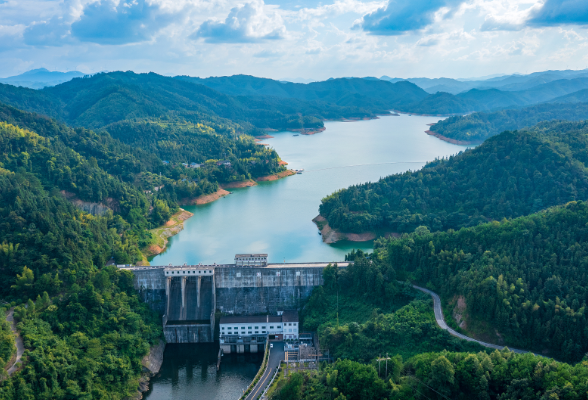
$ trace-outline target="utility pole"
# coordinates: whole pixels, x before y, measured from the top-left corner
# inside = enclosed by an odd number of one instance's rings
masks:
[[[336,309],[337,320],[337,328],[339,328],[339,324],[338,309],[338,286],[337,289],[337,304],[336,302],[337,306],[336,304],[337,310]]]
[[[386,380],[387,378],[387,365],[388,357],[388,353],[386,353]]]
[[[381,374],[381,355],[379,355],[378,362],[378,375],[380,378]]]

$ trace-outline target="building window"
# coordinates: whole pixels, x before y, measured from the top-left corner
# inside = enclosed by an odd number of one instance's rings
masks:
[[[274,326],[270,326],[270,329],[274,329]]]
[[[266,333],[266,331],[262,331],[262,333]]]
[[[225,330],[225,327],[220,328],[223,330]],[[229,327],[229,329],[230,329],[230,328]]]
[[[238,330],[238,327],[233,328],[237,330]]]
[[[248,334],[252,334],[252,332],[250,331],[248,331]]]
[[[260,333],[258,332],[260,331],[255,331],[256,334]]]
[[[250,327],[249,325],[248,329],[252,329],[251,325]]]
[[[255,326],[255,329],[259,329],[259,327],[257,326]]]
[[[278,329],[281,328],[281,325],[278,325],[277,327]]]

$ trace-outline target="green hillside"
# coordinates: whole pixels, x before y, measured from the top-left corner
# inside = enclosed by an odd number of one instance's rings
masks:
[[[0,386],[0,398],[15,399],[123,398],[135,394],[141,369],[140,360],[161,337],[160,319],[140,302],[132,284],[132,275],[113,267],[104,267],[111,256],[119,263],[130,263],[142,258],[138,245],[149,218],[147,211],[149,204],[142,192],[110,175],[97,165],[96,159],[87,159],[67,146],[58,137],[46,138],[2,121],[0,125],[0,222],[0,266],[2,298],[17,306],[14,315],[25,344],[24,369]],[[102,216],[93,216],[78,209],[61,194],[60,190],[69,190],[81,199],[95,202],[108,199],[115,212],[108,212]]]
[[[463,116],[454,116],[438,122],[430,130],[448,138],[473,143],[479,143],[506,130],[515,130],[530,127],[542,121],[562,120],[575,121],[588,119],[588,103],[580,103],[578,104],[543,104],[527,108],[503,110],[491,113],[479,112]]]
[[[136,74],[132,72],[98,73],[90,77],[78,78],[62,84],[36,91],[29,89],[0,84],[0,101],[18,108],[51,116],[74,126],[98,129],[114,123],[130,120],[157,119],[180,119],[193,123],[209,123],[230,126],[237,131],[260,134],[262,128],[285,129],[315,128],[323,126],[322,120],[329,118],[355,118],[372,117],[378,112],[385,112],[382,108],[372,107],[365,110],[348,98],[339,105],[314,100],[310,102],[302,100],[255,96],[233,96],[222,93],[190,80],[170,78],[155,74]]]
[[[395,108],[402,104],[416,102],[426,98],[428,94],[417,86],[409,82],[405,81],[394,83],[376,79],[346,78],[330,79],[326,81],[304,84],[284,82],[244,75],[233,75],[235,76],[221,77],[199,78],[180,76],[175,78],[201,84],[227,94],[242,96],[268,96],[272,97],[304,100],[313,104],[329,104],[346,107],[357,107],[378,112],[388,109]]]
[[[588,198],[588,177],[586,170],[587,127],[585,123],[563,123],[551,122],[546,124],[541,132],[505,132],[489,139],[475,149],[466,151],[448,159],[434,161],[418,171],[388,176],[376,182],[357,185],[337,192],[323,199],[319,211],[327,220],[330,226],[345,232],[360,232],[378,230],[397,232],[411,232],[419,226],[426,226],[433,231],[462,228],[493,220],[523,216],[547,207]]]
[[[588,337],[585,331],[587,322],[584,313],[588,296],[588,282],[584,270],[588,254],[587,240],[588,230],[588,203],[578,201],[520,218],[494,222],[456,231],[433,233],[422,231],[397,239],[380,241],[378,255],[401,280],[408,279],[425,284],[447,299],[460,295],[465,297],[468,315],[474,320],[485,321],[498,331],[510,345],[540,352],[547,351],[555,358],[570,362],[579,362],[588,350]]]
[[[488,400],[492,399],[509,400],[559,399],[576,400],[584,399],[587,386],[588,369],[584,363],[573,366],[529,354],[525,355],[496,351],[489,355],[484,353],[459,353],[445,351],[421,354],[403,362],[401,357],[391,357],[387,364],[374,362],[368,365],[348,360],[339,360],[321,369],[319,373],[296,372],[285,378],[280,376],[271,394],[271,400],[315,400],[331,398],[337,400],[377,400],[440,399],[465,400],[473,399]]]

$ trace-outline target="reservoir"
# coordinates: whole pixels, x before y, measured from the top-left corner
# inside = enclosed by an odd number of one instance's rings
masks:
[[[402,115],[381,117],[380,119],[354,122],[325,122],[326,131],[313,135],[296,135],[291,132],[271,133],[274,138],[262,140],[277,151],[290,169],[304,169],[304,173],[271,182],[261,182],[255,187],[229,190],[233,193],[207,205],[183,207],[195,215],[185,222],[185,229],[170,240],[167,250],[151,260],[151,265],[214,263],[232,263],[235,253],[268,253],[270,262],[341,261],[351,249],[371,250],[372,242],[340,242],[330,245],[324,243],[312,219],[317,216],[321,199],[337,190],[353,185],[376,180],[387,175],[419,169],[428,161],[458,153],[467,147],[448,143],[426,134],[427,124],[437,122],[440,118]],[[149,400],[218,399],[236,400],[254,377],[262,359],[256,355],[226,355],[223,359],[220,371],[216,371],[217,344],[173,344],[166,347],[163,364],[159,375],[152,379],[151,390],[144,397]]]
[[[255,187],[229,190],[233,193],[207,205],[183,207],[195,215],[185,222],[185,230],[171,238],[166,251],[151,260],[151,265],[214,263],[232,263],[235,253],[269,253],[269,262],[335,261],[344,259],[344,255],[354,248],[371,249],[372,242],[340,242],[332,245],[324,244],[312,219],[317,216],[321,199],[337,190],[353,185],[373,181],[391,174],[419,169],[428,161],[454,154],[467,147],[448,143],[426,134],[427,124],[437,122],[440,118],[402,115],[382,117],[374,120],[351,122],[325,122],[326,130],[317,134],[296,136],[291,132],[272,133],[273,139],[262,139],[279,153],[290,169],[304,169],[304,173],[269,182],[261,182]]]

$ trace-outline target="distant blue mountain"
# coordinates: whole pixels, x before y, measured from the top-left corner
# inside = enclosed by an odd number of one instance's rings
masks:
[[[77,71],[62,72],[56,71],[50,71],[44,68],[34,69],[22,74],[5,78],[0,78],[0,83],[11,84],[9,85],[25,87],[36,89],[41,89],[45,87],[54,86],[69,81],[74,78],[84,76],[84,73]]]
[[[429,93],[434,94],[440,92],[444,92],[455,94],[466,92],[472,89],[498,89],[502,91],[523,91],[541,85],[560,80],[568,80],[588,77],[588,69],[583,70],[561,70],[537,72],[525,75],[517,74],[499,76],[493,77],[491,76],[487,79],[469,80],[445,78],[409,78],[405,79],[382,76],[380,79],[389,81],[394,83],[403,80],[413,83]]]

